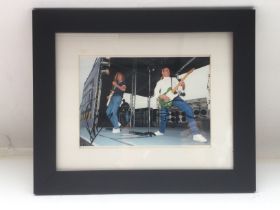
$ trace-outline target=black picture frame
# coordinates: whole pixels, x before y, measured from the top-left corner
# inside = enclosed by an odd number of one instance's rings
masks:
[[[118,193],[236,193],[255,192],[256,187],[255,164],[255,10],[251,8],[157,8],[131,9],[33,9],[33,73],[34,79],[33,83],[34,105],[34,194],[39,195],[66,194],[95,194]],[[136,33],[149,32],[157,33],[168,32],[233,32],[233,110],[234,168],[230,170],[109,170],[87,171],[56,171],[56,120],[55,45],[55,36],[56,32],[94,32],[119,32]]]

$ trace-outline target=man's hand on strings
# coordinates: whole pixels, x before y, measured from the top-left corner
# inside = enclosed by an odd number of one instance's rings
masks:
[[[113,81],[112,84],[113,86],[117,86],[117,82],[115,81]]]

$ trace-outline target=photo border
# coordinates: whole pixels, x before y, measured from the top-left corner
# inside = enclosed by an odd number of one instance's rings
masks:
[[[235,192],[254,192],[256,187],[255,162],[255,11],[251,8],[209,8],[205,9],[199,8],[149,8],[131,9],[33,9],[33,52],[34,136],[34,193],[38,195],[59,194],[78,194],[131,193],[194,193]],[[55,63],[55,36],[57,32],[72,33],[160,33],[185,32],[233,32],[233,108],[234,170],[114,170],[82,171],[57,171],[56,166],[56,89],[55,78],[56,72]]]
[[[57,170],[65,171],[90,170],[120,170],[125,169],[129,170],[188,169],[233,169],[233,155],[232,82],[232,57],[232,45],[233,41],[232,32],[199,32],[197,33],[181,32],[179,33],[56,33],[56,145],[56,163]],[[212,71],[210,84],[212,93],[211,98],[211,129],[211,147],[205,145],[199,146],[160,147],[159,145],[155,147],[140,147],[134,146],[129,148],[123,147],[119,148],[115,147],[106,149],[97,147],[90,149],[81,150],[77,145],[79,136],[79,94],[80,90],[79,77],[79,56],[85,54],[109,57],[113,55],[135,57],[154,56],[158,57],[165,56],[176,56],[199,57],[199,55],[211,55],[211,61],[214,71]],[[162,137],[156,137],[159,141],[163,140]],[[229,113],[225,115],[220,115],[220,113]],[[153,48],[150,47],[152,43]]]

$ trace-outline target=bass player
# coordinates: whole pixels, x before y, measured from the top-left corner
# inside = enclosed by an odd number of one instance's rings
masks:
[[[159,101],[161,105],[160,110],[160,126],[159,131],[153,133],[157,136],[164,135],[167,123],[168,109],[170,106],[174,106],[183,112],[184,112],[193,136],[193,141],[202,142],[207,142],[207,139],[199,133],[193,113],[193,111],[190,105],[182,99],[177,92],[179,88],[185,89],[184,77],[180,82],[174,77],[170,77],[170,69],[167,67],[163,67],[161,72],[162,76],[161,80],[158,81],[154,90],[154,95]]]

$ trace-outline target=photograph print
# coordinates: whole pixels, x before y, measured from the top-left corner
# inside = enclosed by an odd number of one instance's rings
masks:
[[[79,57],[80,89],[80,146],[110,147],[155,146],[176,146],[199,145],[208,145],[211,143],[210,124],[211,101],[210,68],[210,57],[113,57],[104,57],[86,56],[84,55]]]

